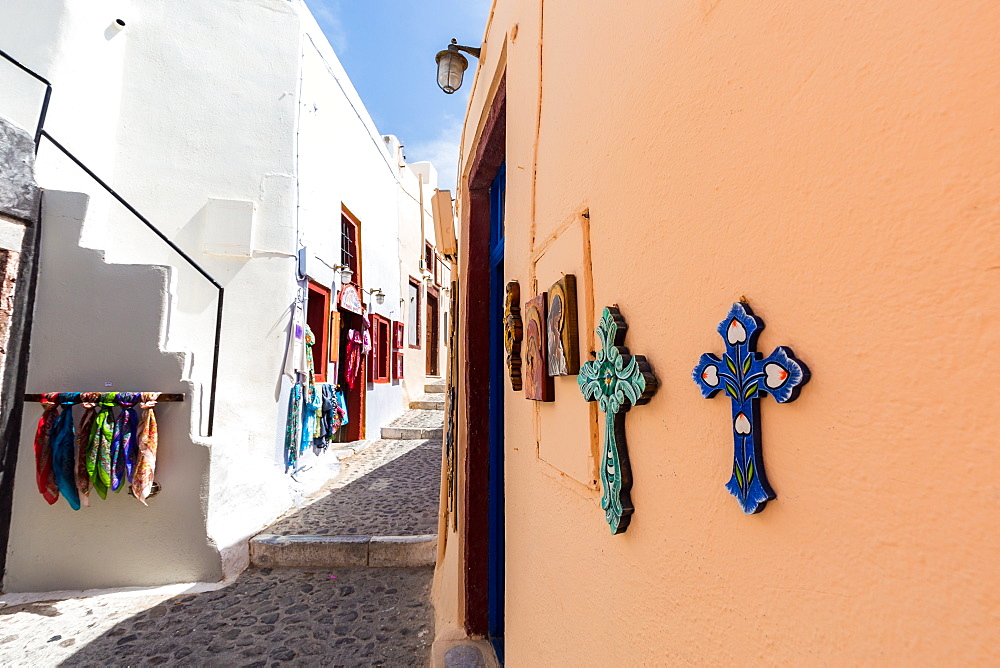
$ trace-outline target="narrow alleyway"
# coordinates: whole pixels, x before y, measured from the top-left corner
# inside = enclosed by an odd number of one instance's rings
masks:
[[[261,558],[227,587],[194,593],[145,595],[114,595],[0,606],[0,666],[111,666],[188,665],[263,666],[281,664],[300,666],[427,666],[434,634],[429,598],[433,569],[431,565],[393,567],[347,566],[336,552],[320,552],[320,563],[296,564],[294,555],[282,559],[280,547]],[[437,529],[441,452],[440,430],[442,413],[433,396],[431,405],[421,405],[383,430],[383,436],[404,436],[357,444],[363,451],[345,450],[341,473],[305,504],[296,508],[261,533],[265,536],[295,536],[298,543],[337,540],[334,536],[406,536],[431,540]],[[285,567],[267,567],[261,564],[275,559]]]

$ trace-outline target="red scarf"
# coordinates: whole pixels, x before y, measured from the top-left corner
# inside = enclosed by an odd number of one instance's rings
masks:
[[[37,425],[34,443],[34,449],[36,465],[36,480],[39,491],[50,505],[56,503],[59,497],[59,489],[55,479],[52,463],[52,455],[50,443],[50,435],[57,418],[57,393],[44,393],[42,399],[43,413]]]

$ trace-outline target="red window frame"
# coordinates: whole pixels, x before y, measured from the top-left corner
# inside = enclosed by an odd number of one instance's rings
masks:
[[[404,322],[394,321],[392,322],[393,340],[393,350],[398,351],[404,348],[405,344],[405,340]]]
[[[372,354],[371,359],[372,379],[373,383],[390,383],[392,356],[392,328],[389,320],[377,314],[371,314],[372,332]]]
[[[328,353],[331,289],[313,281],[309,281],[307,286],[306,321],[316,341],[312,348],[315,380],[319,382],[326,382],[327,376]]]

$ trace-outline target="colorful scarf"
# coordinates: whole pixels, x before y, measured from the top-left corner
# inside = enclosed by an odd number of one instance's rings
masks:
[[[81,393],[80,398],[81,404],[85,410],[81,420],[76,440],[76,484],[81,504],[85,507],[89,507],[90,477],[88,468],[91,440],[91,434],[96,414],[96,403],[100,396],[98,393]]]
[[[111,483],[111,445],[113,440],[115,419],[113,409],[118,393],[103,393],[100,397],[98,412],[94,420],[91,435],[91,441],[88,452],[87,468],[94,489],[102,499],[106,498],[108,489]]]
[[[138,438],[138,455],[132,478],[132,492],[136,499],[144,505],[148,505],[145,500],[152,489],[158,443],[157,422],[153,411],[160,393],[142,393],[142,401],[140,405],[144,410],[141,421]]]
[[[58,500],[59,488],[56,482],[52,466],[52,456],[50,444],[50,435],[57,418],[57,393],[44,393],[42,399],[43,413],[37,425],[34,443],[34,450],[36,466],[36,482],[39,491],[50,506]]]
[[[302,411],[302,386],[299,382],[292,386],[289,396],[288,414],[287,419],[284,448],[286,471],[294,470],[297,465],[300,423]]]
[[[80,510],[80,501],[75,476],[75,427],[73,417],[73,405],[79,402],[80,393],[60,393],[57,398],[62,407],[60,414],[50,433],[50,441],[53,475],[59,490],[62,495],[73,510]]]
[[[141,397],[136,393],[118,393],[118,402],[124,409],[120,414],[114,426],[111,448],[111,489],[118,493],[126,479],[131,480],[137,450],[136,433],[138,426],[138,416],[134,406]]]

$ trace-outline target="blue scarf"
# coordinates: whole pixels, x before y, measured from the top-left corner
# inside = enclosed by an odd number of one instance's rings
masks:
[[[59,393],[57,401],[63,407],[50,433],[50,438],[53,472],[59,490],[73,510],[78,510],[81,504],[76,483],[76,474],[75,431],[72,408],[74,404],[79,403],[80,399],[80,393]]]
[[[111,450],[112,473],[111,488],[115,493],[119,491],[126,478],[131,482],[138,449],[137,441],[138,415],[134,407],[141,399],[141,395],[137,393],[123,393],[118,393],[118,402],[124,409],[116,420]]]

